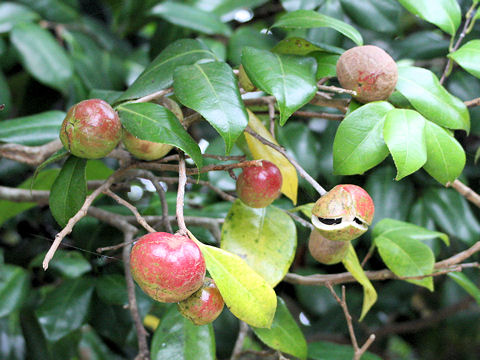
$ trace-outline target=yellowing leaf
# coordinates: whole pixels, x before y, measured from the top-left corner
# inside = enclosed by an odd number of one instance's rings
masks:
[[[249,148],[255,160],[256,159],[262,159],[267,160],[275,164],[280,169],[283,180],[281,191],[286,196],[291,199],[295,205],[297,200],[298,180],[296,170],[292,164],[280,153],[274,149],[268,146],[263,144],[258,140],[249,134],[245,132],[245,137]],[[261,121],[250,111],[248,109],[249,121],[249,127],[264,138],[273,143],[278,144],[267,129],[263,125]]]
[[[365,274],[362,268],[355,251],[352,245],[350,243],[348,251],[345,257],[342,261],[345,267],[359,283],[363,286],[364,292],[364,296],[361,317],[360,322],[368,312],[371,307],[376,302],[377,298],[377,294],[373,286],[370,281]]]
[[[277,300],[275,292],[271,286],[258,274],[247,265],[240,257],[236,255],[218,248],[198,243],[205,258],[207,269],[214,280],[229,310],[238,318],[253,326],[261,328],[270,328],[273,320],[277,304]]]

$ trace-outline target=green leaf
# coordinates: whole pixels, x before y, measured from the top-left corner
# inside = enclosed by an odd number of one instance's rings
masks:
[[[255,29],[251,27],[247,26],[242,26],[235,30],[234,34],[230,38],[228,44],[228,58],[230,62],[234,65],[239,65],[241,62],[241,55],[243,47],[250,46],[259,49],[269,50],[274,46],[276,42],[274,38],[271,34],[266,34],[261,32],[260,29]]]
[[[239,256],[254,270],[264,278],[270,286],[274,287],[283,279],[294,259],[297,242],[296,228],[292,218],[281,210],[273,206],[257,209],[249,207],[240,200],[236,200],[229,212],[222,227],[221,248]]]
[[[281,3],[283,7],[286,11],[293,11],[301,9],[307,10],[311,10],[314,9],[320,5],[323,1],[324,0],[281,0]]]
[[[468,132],[470,128],[470,118],[468,110],[464,103],[459,99],[450,94],[439,82],[436,76],[430,71],[426,69],[415,67],[398,67],[398,75],[397,90],[405,96],[416,110],[426,118],[439,125],[451,129],[461,129]]]
[[[106,304],[122,305],[128,304],[128,297],[125,278],[123,275],[117,274],[108,274],[99,277],[96,282],[96,292],[101,300]]]
[[[202,165],[202,156],[199,148],[197,144],[186,131],[173,113],[165,107],[151,103],[132,103],[120,105],[117,109],[123,126],[132,134],[140,139],[160,143],[165,143],[179,148],[191,157],[199,169]]]
[[[459,239],[471,246],[478,240],[478,235],[480,232],[480,225],[477,219],[469,205],[466,199],[453,189],[435,188],[429,188],[424,193],[425,204],[431,217],[433,218],[437,227],[448,234],[452,237]]]
[[[39,15],[27,7],[23,5],[12,2],[5,2],[0,5],[0,33],[5,33],[10,31],[17,23],[24,22],[32,22],[37,20],[41,17]]]
[[[476,302],[480,305],[480,290],[478,286],[473,282],[464,274],[460,272],[452,272],[447,274],[447,275],[466,291],[469,294],[474,298]]]
[[[444,233],[430,230],[410,223],[387,218],[385,218],[376,224],[373,230],[372,237],[378,237],[383,236],[392,239],[405,238],[423,241],[439,238],[448,246],[450,244],[448,235]]]
[[[2,71],[0,71],[0,105],[4,106],[3,110],[0,110],[0,120],[7,118],[8,118],[9,114],[11,110],[12,102],[12,98],[10,89],[7,80],[4,75]],[[0,39],[0,56],[2,53],[2,43]],[[2,123],[3,122],[0,122],[0,127]]]
[[[397,170],[396,180],[399,180],[408,175],[420,169],[427,162],[427,150],[425,124],[426,120],[417,112],[412,110],[398,109],[393,109],[387,113],[384,126],[383,133],[384,139],[394,160]]]
[[[461,10],[457,0],[437,0],[433,3],[428,0],[398,0],[409,12],[437,26],[445,32],[453,36],[459,27],[461,20]]]
[[[58,138],[61,125],[66,114],[60,111],[48,111],[33,115],[0,122],[0,141],[4,142],[13,143],[31,146],[40,145],[47,143]]]
[[[22,64],[31,75],[40,82],[61,91],[66,92],[73,74],[73,67],[63,48],[57,42],[51,33],[36,24],[23,22],[15,25],[10,34],[10,39],[15,48],[19,53]]]
[[[49,264],[49,268],[59,273],[63,277],[72,279],[80,277],[85,274],[92,270],[90,263],[84,258],[81,252],[77,251],[73,251],[57,250],[54,257]],[[35,257],[31,262],[29,266],[32,267],[41,267],[43,260],[45,256],[46,252],[42,252]]]
[[[174,360],[215,360],[215,338],[212,325],[211,324],[200,326],[196,326],[190,321],[182,317],[173,305],[162,319],[159,327],[155,331],[151,345],[151,360],[161,360],[165,359]]]
[[[52,291],[46,296],[45,300],[35,312],[43,332],[49,341],[56,341],[77,329],[79,329],[86,319],[94,287],[94,283],[93,279],[85,277],[67,281]]]
[[[125,92],[121,97],[116,100],[117,102],[127,100],[139,98],[167,88],[173,84],[173,72],[176,67],[184,65],[190,65],[202,60],[215,60],[216,58],[213,52],[206,47],[203,43],[197,40],[189,39],[180,39],[166,47],[146,68],[129,88]]]
[[[427,161],[423,168],[435,179],[444,185],[457,179],[463,171],[466,161],[466,157],[464,149],[451,133],[439,126],[429,121],[426,121],[425,132],[427,134],[426,138],[427,152]]]
[[[323,14],[310,10],[297,10],[284,15],[272,25],[272,27],[295,28],[303,29],[325,27],[331,28],[341,33],[352,40],[352,41],[358,45],[363,45],[363,40],[361,34],[352,26],[344,22]]]
[[[296,55],[305,55],[309,54],[313,52],[324,52],[338,54],[342,54],[345,50],[326,44],[317,44],[299,37],[293,37],[284,39],[271,49],[271,51],[279,54]]]
[[[214,14],[196,8],[188,5],[168,1],[159,4],[153,8],[150,12],[151,15],[160,17],[167,21],[179,26],[185,27],[199,32],[211,35],[219,34],[227,36],[231,35],[231,30],[229,26],[221,22],[221,20]]]
[[[248,123],[248,116],[244,105],[241,98],[236,79],[231,68],[226,63],[220,62],[210,62],[212,63],[190,65],[177,68],[174,73],[174,84],[175,94],[178,100],[184,105],[200,113],[217,131],[224,139],[226,146],[226,153],[230,152],[234,143],[244,130]]]
[[[465,44],[456,51],[447,56],[452,59],[468,72],[478,78],[480,78],[480,40],[471,40]]]
[[[328,54],[318,52],[311,55],[317,60],[317,68],[316,79],[318,80],[324,77],[336,77],[336,65],[340,56],[336,55]]]
[[[354,348],[350,345],[341,345],[336,343],[330,342],[326,342],[323,341],[319,342],[313,342],[308,344],[308,353],[309,359],[316,360],[350,360],[354,358]],[[381,360],[381,358],[369,352],[365,352],[360,359],[365,360]]]
[[[347,253],[345,257],[342,262],[345,267],[360,284],[362,285],[364,294],[362,309],[360,320],[361,321],[368,312],[373,305],[377,300],[377,294],[375,289],[366,275],[359,261],[353,245],[350,243]]]
[[[3,318],[0,318],[0,337],[2,340],[2,345],[0,348],[0,359],[11,360],[24,359],[26,354],[26,340],[19,320],[20,316],[19,312],[15,312]],[[29,359],[36,360],[32,355]],[[30,347],[29,352],[32,350]]]
[[[282,298],[277,297],[277,307],[272,325],[270,329],[252,328],[255,334],[269,347],[294,356],[302,360],[307,358],[307,345],[306,340],[301,330],[295,321]]]
[[[280,110],[280,125],[284,125],[287,120],[293,113],[311,100],[317,91],[315,78],[316,66],[315,60],[311,58],[274,54],[268,51],[255,49],[250,47],[245,47],[242,53],[242,64],[248,76],[255,86],[271,95],[275,96]]]
[[[288,210],[288,211],[293,212],[301,211],[307,218],[311,218],[312,216],[312,210],[315,203],[307,203]]]
[[[347,175],[360,174],[377,165],[385,159],[388,154],[388,148],[383,139],[383,130],[386,114],[394,107],[387,102],[382,101],[380,102],[374,102],[364,105],[347,115],[338,128],[333,145],[333,154],[334,170],[335,174]]]
[[[433,273],[435,259],[432,250],[425,244],[416,239],[399,236],[389,236],[392,234],[387,232],[374,238],[375,244],[383,261],[392,272],[398,276],[403,277],[427,275]],[[423,286],[433,292],[433,281],[432,277],[427,277],[422,279],[408,279],[405,281],[418,285]]]
[[[357,24],[364,28],[382,33],[388,33],[393,34],[397,32],[401,16],[401,8],[395,1],[389,0],[384,1],[368,0],[359,1],[353,0],[341,0],[342,8],[351,19]]]
[[[78,352],[81,354],[89,354],[91,360],[120,360],[123,358],[120,356],[115,354],[102,340],[100,336],[96,333],[94,329],[89,326],[85,329],[82,329],[82,337],[80,342],[78,346]]]
[[[275,292],[261,276],[253,270],[238,256],[218,248],[198,243],[205,258],[207,269],[214,280],[229,310],[238,318],[253,326],[261,328],[269,328],[273,320],[277,303]]]
[[[74,156],[70,156],[65,163],[52,186],[49,200],[49,204],[51,212],[56,221],[63,227],[67,224],[69,219],[75,215],[79,211],[85,200],[87,188],[86,183],[86,159],[78,158]]]
[[[53,154],[36,168],[34,173],[32,177],[31,185],[30,186],[30,190],[33,190],[33,187],[35,183],[36,178],[40,171],[42,170],[48,165],[58,161],[66,157],[70,154],[65,148],[62,148]]]
[[[23,268],[16,266],[6,264],[2,264],[0,267],[0,318],[10,314],[22,306],[29,292],[30,284],[29,274]]]
[[[25,211],[39,205],[35,202],[16,202],[4,200],[0,200],[0,226],[7,220]],[[34,190],[49,190],[54,182],[59,172],[59,169],[50,169],[39,173],[35,183],[33,187]],[[31,189],[32,179],[31,177],[20,184],[17,188],[24,189]]]

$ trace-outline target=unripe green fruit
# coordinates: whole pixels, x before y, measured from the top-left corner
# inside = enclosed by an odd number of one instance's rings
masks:
[[[130,259],[130,267],[133,278],[144,292],[158,302],[178,302],[186,299],[202,286],[206,270],[205,261],[200,249],[189,237],[161,232],[154,232],[141,237],[132,248]]]
[[[178,309],[183,316],[190,320],[196,325],[203,325],[211,323],[219,316],[223,309],[224,305],[223,299],[213,280],[207,277],[206,276],[204,283],[201,288],[188,298],[185,300],[178,303]]]
[[[345,184],[336,186],[317,201],[312,210],[312,223],[321,235],[332,241],[350,241],[360,236],[367,231],[373,219],[374,213],[374,205],[373,201],[366,191],[359,186],[348,184]]]
[[[117,145],[121,139],[122,135],[122,129],[120,120],[117,114],[109,104],[102,100],[98,99],[89,99],[81,102],[71,107],[68,112],[62,124],[60,135],[61,142],[67,150],[77,157],[91,159],[96,159],[104,157],[110,153]]]
[[[365,103],[374,101],[385,100],[391,95],[395,88],[397,82],[398,76],[397,66],[394,60],[383,50],[377,46],[367,45],[365,46],[357,46],[346,51],[342,54],[337,62],[336,69],[338,80],[343,88],[356,91],[357,95],[355,97],[358,101]]]
[[[308,246],[310,253],[314,259],[321,263],[326,265],[330,265],[335,264],[341,262],[346,255],[349,247],[350,241],[332,241],[322,236],[318,230],[314,229],[311,233],[309,239]]]
[[[167,144],[152,142],[147,140],[143,140],[136,137],[126,130],[124,128],[123,133],[122,140],[125,147],[132,155],[139,159],[150,161],[159,159],[165,156],[173,147],[173,146]]]

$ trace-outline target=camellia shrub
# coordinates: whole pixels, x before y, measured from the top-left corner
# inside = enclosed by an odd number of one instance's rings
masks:
[[[232,359],[370,360],[387,359],[478,359],[480,344],[479,234],[480,38],[479,0],[291,0],[207,1],[13,0],[0,2],[0,360],[172,359],[199,360]]]

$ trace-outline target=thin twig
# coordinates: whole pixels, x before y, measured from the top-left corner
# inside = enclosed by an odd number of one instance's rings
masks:
[[[258,134],[247,125],[245,132],[246,132],[258,140],[262,143],[274,149],[280,153],[295,167],[298,172],[306,181],[310,183],[313,187],[320,195],[324,195],[327,191],[300,166],[293,158],[291,158],[283,148],[269,141]]]
[[[273,138],[275,139],[275,100],[272,100],[267,103],[268,107],[268,111],[270,122],[270,132]]]
[[[209,182],[204,180],[196,180],[189,177],[187,177],[187,183],[200,185],[205,186],[209,188],[220,196],[224,200],[232,202],[236,200],[236,197],[229,194],[225,192],[219,188],[213,185]],[[178,177],[157,177],[157,179],[166,183],[171,184],[175,184],[179,181]]]
[[[353,90],[346,89],[334,86],[329,86],[325,85],[317,84],[317,88],[320,90],[336,93],[341,94],[348,94],[354,96],[358,95],[357,94],[357,92]]]
[[[179,176],[177,196],[176,213],[179,230],[182,235],[187,235],[187,230],[184,218],[184,205],[185,187],[187,179],[186,173],[185,160],[183,152],[180,152],[179,169]]]
[[[478,207],[480,207],[480,195],[473,190],[469,187],[460,181],[460,180],[456,179],[454,182],[448,185],[449,186],[456,190],[461,195]]]
[[[468,107],[475,107],[480,105],[480,97],[470,100],[464,102],[464,104]]]
[[[8,159],[34,166],[36,166],[40,164],[44,161],[51,155],[62,148],[62,142],[58,139],[45,144],[40,146],[27,146],[16,144],[9,143],[9,144],[0,145],[0,156]]]
[[[259,166],[259,162],[262,160],[251,160],[230,164],[214,164],[205,166],[200,169],[196,168],[186,168],[186,175],[196,175],[200,173],[204,173],[212,171],[227,171],[231,169],[242,168],[253,166]],[[179,166],[172,164],[164,164],[152,162],[138,162],[132,165],[133,169],[134,168],[163,171],[168,171],[179,172]]]
[[[170,93],[173,91],[173,88],[169,87],[171,88],[164,89],[145,96],[138,99],[132,101],[132,103],[142,103],[149,102],[153,100],[157,100]]]
[[[232,354],[230,360],[237,360],[242,352],[242,351],[246,336],[247,336],[249,328],[248,324],[243,321],[240,321],[240,326],[239,331]]]

